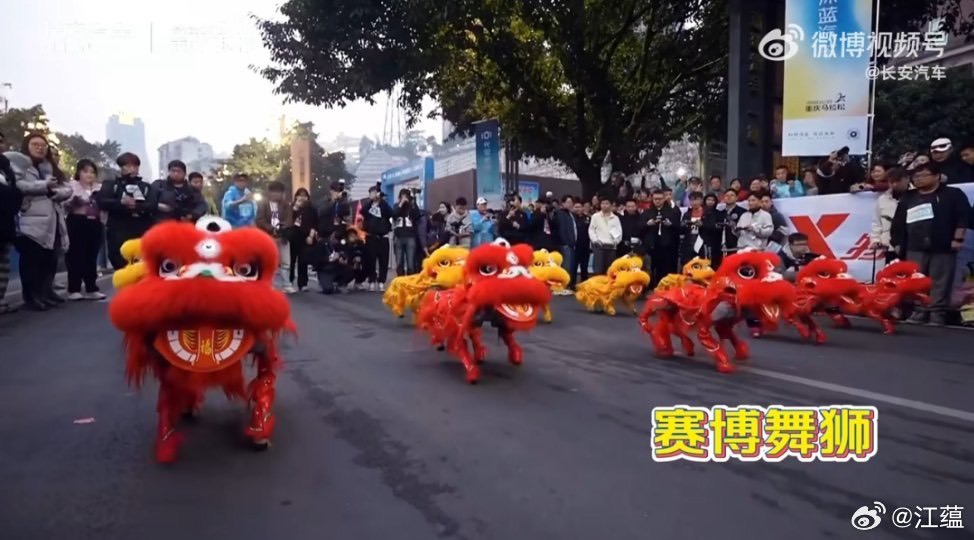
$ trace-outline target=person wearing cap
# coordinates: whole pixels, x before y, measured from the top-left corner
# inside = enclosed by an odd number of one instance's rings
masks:
[[[476,202],[476,207],[475,211],[471,212],[471,227],[472,231],[471,242],[471,247],[474,248],[480,245],[493,242],[495,235],[495,224],[494,217],[488,210],[488,201],[483,197],[479,197]]]
[[[248,176],[242,172],[233,176],[233,183],[224,195],[222,202],[222,217],[235,228],[254,225],[256,217],[256,206],[254,202],[254,195],[250,188],[250,181]]]
[[[964,162],[961,158],[955,151],[951,140],[947,138],[938,138],[931,143],[930,150],[930,156],[932,161],[938,164],[940,170],[943,176],[943,182],[947,184],[956,184],[974,182],[974,167]]]
[[[379,186],[375,185],[369,187],[369,198],[362,204],[360,213],[363,218],[363,228],[366,234],[365,270],[367,286],[370,291],[379,291],[384,292],[389,270],[390,250],[389,234],[391,233],[393,213],[391,206],[382,198]]]
[[[912,178],[915,189],[905,193],[897,206],[891,229],[891,244],[897,246],[900,256],[919,264],[921,272],[931,277],[933,283],[930,293],[931,302],[927,309],[916,312],[910,321],[940,326],[945,324],[953,286],[957,255],[963,244],[972,205],[964,192],[943,182],[943,175],[938,162],[933,161],[915,167]]]
[[[120,252],[121,245],[128,240],[141,237],[155,222],[156,203],[157,195],[155,190],[139,176],[140,160],[134,153],[125,152],[115,160],[121,171],[121,175],[115,179],[105,180],[96,196],[97,206],[108,214],[106,226],[107,250],[108,258],[114,269],[121,269],[128,264]]]

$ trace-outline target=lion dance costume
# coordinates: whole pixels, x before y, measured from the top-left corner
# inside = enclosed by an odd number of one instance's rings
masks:
[[[893,261],[876,274],[875,285],[862,285],[859,291],[854,304],[844,304],[842,311],[849,314],[865,316],[879,321],[885,334],[890,335],[896,332],[892,313],[894,309],[902,304],[911,303],[927,306],[931,301],[929,294],[932,284],[931,278],[921,273],[919,265],[913,261]],[[844,327],[852,326],[840,313],[832,317],[837,326]]]
[[[546,285],[533,277],[528,269],[533,260],[532,249],[527,245],[512,246],[505,240],[499,238],[491,244],[481,245],[470,252],[464,267],[464,283],[452,289],[432,292],[424,297],[418,315],[419,327],[430,335],[432,344],[455,355],[464,365],[467,383],[474,384],[481,378],[478,364],[483,363],[487,352],[482,339],[482,327],[486,322],[497,328],[499,336],[508,348],[508,361],[514,365],[522,365],[524,353],[514,337],[514,332],[531,330],[535,327],[539,310],[551,301],[551,293]],[[472,354],[467,341],[472,345]]]
[[[606,275],[595,276],[579,284],[575,295],[577,300],[584,305],[588,311],[595,311],[600,308],[605,313],[610,316],[616,314],[615,302],[620,301],[634,314],[639,314],[635,304],[649,284],[651,278],[643,269],[643,260],[637,256],[625,256],[615,260],[610,266]]]
[[[448,289],[460,284],[463,279],[463,267],[469,251],[465,248],[452,246],[443,246],[434,251],[423,262],[422,270],[418,273],[394,278],[383,296],[383,303],[399,318],[403,318],[407,310],[416,312],[426,292],[433,288]]]
[[[732,327],[742,319],[742,309],[757,311],[764,306],[787,305],[794,301],[794,287],[773,270],[779,260],[775,254],[759,252],[743,252],[725,258],[720,268],[707,286],[690,283],[653,294],[648,300],[639,318],[642,328],[651,335],[656,355],[664,358],[674,356],[671,334],[678,337],[687,356],[694,356],[694,345],[688,333],[695,332],[701,345],[712,354],[719,372],[730,373],[735,369],[722,345],[723,339],[731,342],[737,360],[746,360],[749,355],[748,344],[736,336]],[[771,314],[780,313],[780,309],[768,310]],[[716,332],[716,339],[711,332]]]
[[[532,276],[546,284],[553,293],[557,293],[565,290],[570,281],[570,277],[567,271],[562,268],[563,259],[560,253],[543,249],[533,252],[533,263],[530,269]],[[552,316],[550,304],[544,306],[544,321],[548,323],[552,322]]]
[[[122,257],[127,263],[125,267],[116,270],[112,276],[113,285],[115,289],[119,289],[135,283],[141,280],[145,275],[145,266],[142,260],[141,243],[141,239],[132,239],[123,243],[120,248],[120,253]]]
[[[681,274],[669,274],[661,279],[654,292],[661,292],[682,286],[688,283],[693,283],[706,286],[715,273],[711,265],[711,260],[695,257],[685,264]]]
[[[278,265],[277,249],[271,237],[255,228],[232,230],[227,222],[215,217],[204,217],[195,225],[170,221],[151,228],[141,239],[142,261],[147,272],[140,281],[123,287],[110,303],[109,313],[113,324],[123,332],[127,355],[126,373],[131,384],[139,387],[148,373],[159,379],[158,418],[155,452],[158,462],[174,462],[183,436],[176,430],[177,418],[197,408],[207,388],[220,387],[229,398],[248,398],[252,412],[244,433],[257,448],[267,448],[276,422],[271,410],[275,394],[275,372],[280,363],[276,340],[284,330],[294,330],[287,299],[272,287],[272,277]],[[244,381],[243,357],[253,353],[257,376],[248,386]]]

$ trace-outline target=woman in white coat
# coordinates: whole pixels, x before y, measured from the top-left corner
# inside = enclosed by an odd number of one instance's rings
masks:
[[[70,198],[72,193],[66,177],[59,168],[52,149],[44,135],[35,133],[25,137],[20,153],[12,152],[7,154],[17,179],[17,186],[23,196],[18,222],[16,245],[20,256],[19,265],[25,309],[44,311],[65,301],[53,289],[59,254],[66,252],[68,245],[68,237],[62,203]]]

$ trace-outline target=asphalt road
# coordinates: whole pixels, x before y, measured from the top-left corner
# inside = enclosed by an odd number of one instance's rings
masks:
[[[506,364],[499,342],[487,341],[491,351],[481,385],[468,387],[457,362],[428,348],[423,338],[383,310],[376,294],[324,297],[311,293],[294,297],[293,310],[302,335],[285,346],[286,368],[278,380],[278,431],[270,452],[254,453],[241,443],[243,408],[210,393],[201,422],[185,427],[188,438],[180,463],[165,468],[152,462],[155,388],[137,392],[124,385],[119,335],[108,325],[105,303],[74,304],[50,313],[20,313],[0,319],[0,539],[325,539],[712,539],[933,538],[974,538],[974,332],[904,326],[896,337],[881,336],[874,324],[857,320],[858,330],[831,332],[828,346],[799,345],[791,334],[754,343],[752,367],[730,376],[717,374],[707,359],[656,360],[633,318],[585,314],[572,299],[557,299],[554,323],[523,337],[527,362],[519,369]],[[654,406],[736,404],[828,405],[839,403],[875,405],[880,411],[878,455],[867,463],[656,463],[651,458],[651,411]],[[877,500],[889,507],[965,505],[965,530],[898,529],[888,522],[865,534],[850,527],[851,513]]]

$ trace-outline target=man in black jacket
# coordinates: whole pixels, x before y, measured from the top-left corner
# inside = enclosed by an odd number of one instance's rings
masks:
[[[631,253],[635,255],[643,255],[643,250],[641,243],[641,235],[644,221],[638,211],[636,200],[630,199],[621,203],[624,209],[620,217],[620,221],[623,235],[622,240],[617,247],[617,257],[621,257]]]
[[[335,231],[343,230],[348,224],[348,220],[351,210],[348,200],[348,194],[345,190],[345,183],[336,181],[331,183],[330,190],[330,199],[324,202],[320,209],[318,223],[318,234],[320,238],[330,238]]]
[[[418,231],[421,215],[418,206],[414,201],[413,196],[408,188],[399,191],[397,203],[392,209],[394,248],[395,254],[397,275],[402,276],[418,272],[419,268],[417,263],[418,251]]]
[[[555,234],[558,244],[558,248],[563,260],[562,267],[573,277],[575,273],[575,253],[579,236],[575,217],[573,213],[575,202],[573,196],[566,195],[561,198],[561,207],[556,210],[553,215]],[[570,286],[565,294],[570,294],[572,290]]]
[[[369,289],[374,292],[378,286],[378,291],[385,291],[385,284],[388,276],[390,249],[389,235],[392,230],[392,223],[393,211],[382,195],[378,186],[372,186],[369,190],[369,199],[363,203],[360,211],[363,218],[363,227],[366,234],[366,247],[365,270]]]
[[[207,205],[202,193],[191,185],[186,178],[186,166],[184,162],[175,159],[167,165],[168,177],[154,182],[152,187],[156,194],[157,206],[156,216],[159,221],[168,220],[177,220],[193,223],[208,212]]]
[[[99,208],[107,212],[108,218],[106,230],[108,257],[113,267],[117,270],[123,268],[127,263],[120,253],[120,247],[125,241],[141,237],[155,222],[156,204],[156,192],[139,175],[140,161],[137,155],[126,152],[118,157],[116,162],[121,170],[121,176],[113,180],[106,180],[95,198]]]
[[[10,253],[16,234],[16,220],[22,201],[22,196],[16,185],[15,174],[7,157],[2,152],[5,148],[5,138],[0,132],[0,314],[12,312],[16,309],[7,304],[4,300],[11,270],[10,261]]]
[[[589,233],[589,229],[591,218],[589,214],[585,209],[585,205],[579,202],[575,202],[573,209],[573,216],[575,220],[575,228],[577,237],[573,260],[573,266],[569,273],[571,277],[570,289],[574,290],[577,284],[588,280],[589,276],[589,266],[591,255],[591,247]]]
[[[550,251],[555,249],[556,240],[554,235],[556,231],[553,225],[553,221],[549,212],[548,203],[548,199],[542,198],[536,201],[535,210],[529,217],[529,233],[528,238],[529,242],[536,251],[542,249]]]
[[[921,271],[933,280],[931,291],[931,304],[927,310],[916,312],[910,321],[940,326],[945,324],[955,274],[957,253],[962,247],[972,206],[962,190],[943,184],[940,166],[935,161],[916,166],[913,172],[913,182],[916,189],[906,192],[898,203],[891,227],[891,243],[900,249],[900,255],[919,264]]]
[[[497,230],[498,236],[504,238],[513,245],[526,242],[529,226],[529,222],[527,217],[521,207],[522,203],[521,197],[517,194],[510,195],[506,201],[507,207],[506,211],[499,213],[497,221]]]
[[[661,279],[669,274],[677,271],[679,252],[681,212],[666,200],[664,193],[659,190],[654,190],[652,197],[653,205],[641,215],[643,219],[642,241],[650,257],[651,263],[652,286],[658,284]]]
[[[731,188],[724,191],[724,218],[722,235],[723,255],[729,255],[737,252],[738,246],[737,226],[741,216],[747,211],[744,208],[738,205],[738,192]]]

